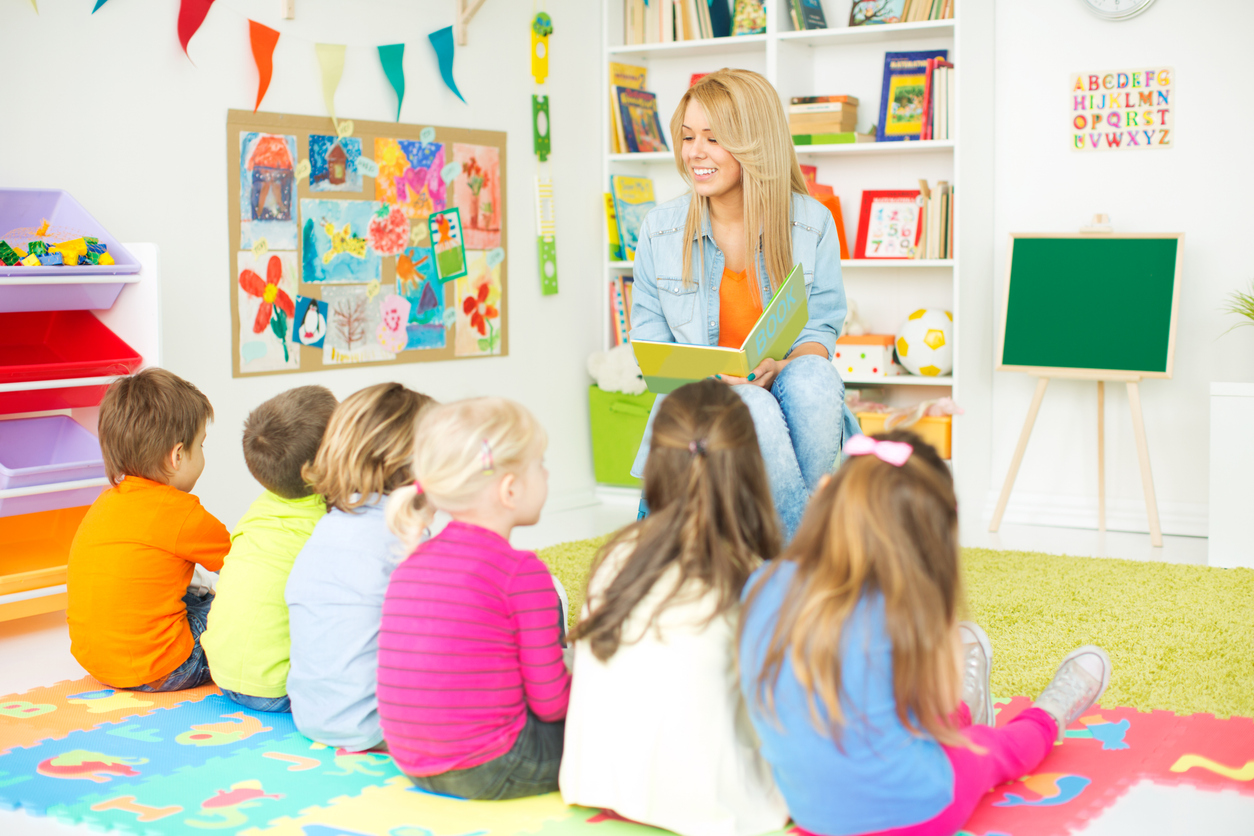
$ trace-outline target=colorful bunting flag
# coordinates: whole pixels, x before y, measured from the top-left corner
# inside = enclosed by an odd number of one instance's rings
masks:
[[[92,10],[92,14],[99,10],[108,0],[96,0],[96,1]]]
[[[321,69],[324,100],[329,114],[338,127],[334,102],[334,97],[343,73],[346,46],[342,44],[329,44],[317,43],[315,48]]]
[[[433,32],[428,36],[437,56],[440,72],[445,83],[465,104],[465,99],[459,91],[453,76],[454,40],[453,27],[449,26]]]
[[[386,76],[397,95],[397,117],[395,121],[399,122],[402,104],[405,91],[405,81],[403,65],[404,44],[380,45],[378,51],[381,63]]]
[[[273,53],[279,37],[279,32],[264,25],[250,19],[249,24],[251,48],[259,75],[257,96],[254,111],[256,112],[268,89],[273,74]]]
[[[186,56],[188,43],[201,26],[214,0],[181,0],[177,25],[178,37]]]
[[[37,0],[30,0],[32,7],[36,12],[38,15],[38,11]]]

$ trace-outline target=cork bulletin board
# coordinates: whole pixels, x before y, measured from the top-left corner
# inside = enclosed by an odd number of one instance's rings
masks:
[[[231,110],[227,122],[232,372],[235,377],[372,365],[468,359],[508,354],[508,288],[506,258],[506,136],[504,132],[349,120]]]

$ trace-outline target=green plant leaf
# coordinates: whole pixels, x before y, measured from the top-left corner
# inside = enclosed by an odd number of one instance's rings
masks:
[[[492,350],[491,345],[491,341],[487,338],[480,338],[478,341],[478,347],[480,351],[489,352]]]

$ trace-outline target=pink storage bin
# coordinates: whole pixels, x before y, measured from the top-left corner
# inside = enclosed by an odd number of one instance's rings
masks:
[[[0,490],[45,485],[104,477],[105,473],[103,458],[98,441],[91,433],[69,417],[63,416],[43,417],[0,421]],[[93,501],[104,488],[98,486],[0,499],[0,517],[86,505]]]

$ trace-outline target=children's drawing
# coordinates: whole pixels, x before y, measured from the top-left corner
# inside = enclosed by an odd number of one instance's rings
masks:
[[[500,303],[501,297],[500,264],[489,268],[485,251],[469,251],[469,274],[456,280],[457,314],[455,340],[455,356],[495,355],[500,353]]]
[[[410,234],[410,221],[398,206],[389,205],[384,203],[370,220],[367,239],[369,245],[382,255],[389,256],[400,254],[409,242]]]
[[[377,330],[378,343],[386,350],[395,353],[405,350],[408,342],[407,326],[412,304],[408,299],[392,294],[384,296],[380,306],[380,317],[382,321]]]
[[[302,251],[303,281],[309,283],[365,283],[381,279],[381,254],[369,245],[367,238],[371,220],[384,204],[372,201],[354,201],[301,199],[300,210],[303,221]]]
[[[379,341],[379,332],[382,326],[381,306],[379,301],[372,301],[365,287],[324,287],[323,296],[327,306],[327,331],[323,347],[323,363],[330,365],[388,360],[395,359],[395,354],[384,348]]]
[[[453,144],[454,161],[461,165],[461,172],[454,181],[454,205],[460,209],[465,231],[465,245],[467,249],[488,250],[501,246],[500,209],[500,151],[497,147],[459,144]]]
[[[335,191],[344,192],[360,192],[362,188],[362,176],[356,165],[362,154],[361,138],[341,137],[311,134],[308,141],[310,168],[310,190],[321,192]]]
[[[406,249],[398,258],[396,266],[397,284],[397,293],[406,296],[418,295],[423,284],[428,279],[438,281],[434,252],[430,247],[417,246]]]
[[[419,290],[412,295],[405,296],[411,304],[407,328],[407,350],[444,348],[446,344],[446,312],[444,304],[445,289],[435,277],[424,277]]]
[[[240,250],[251,250],[256,240],[265,239],[269,248],[275,250],[296,250],[295,181],[296,138],[289,135],[277,135],[255,132],[240,132],[240,210],[241,225]]]
[[[437,275],[442,282],[465,276],[467,271],[466,260],[466,246],[463,239],[463,229],[459,209],[453,208],[432,214],[427,220],[435,259]]]
[[[440,173],[445,164],[445,149],[442,143],[376,138],[374,151],[379,170],[375,187],[375,199],[399,206],[408,218],[421,219],[446,208],[446,187]]]
[[[316,348],[323,347],[327,323],[327,307],[325,303],[311,297],[297,296],[296,300],[292,339],[300,344]]]
[[[238,293],[240,373],[300,369],[299,353],[292,339],[291,322],[296,314],[293,299],[295,295],[296,257],[295,252],[268,252],[257,258],[250,252],[240,252],[238,256]]]

